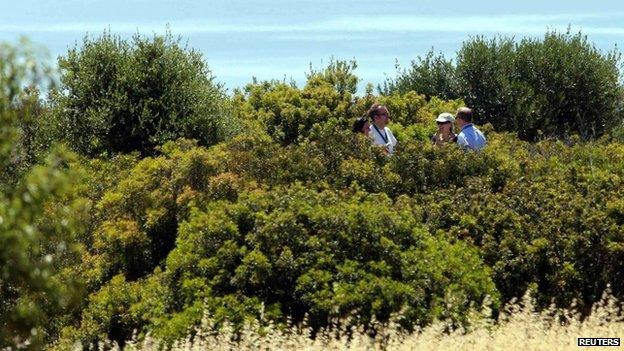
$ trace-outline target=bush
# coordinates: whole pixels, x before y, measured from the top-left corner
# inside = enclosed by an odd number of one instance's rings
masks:
[[[465,104],[460,100],[443,101],[436,97],[427,100],[424,96],[411,91],[383,96],[375,96],[370,93],[361,98],[354,98],[351,93],[355,86],[347,89],[345,66],[336,72],[337,68],[331,65],[323,71],[310,74],[307,85],[301,90],[295,86],[276,81],[251,84],[245,88],[245,93],[239,92],[233,97],[242,120],[251,121],[251,134],[261,135],[265,132],[275,141],[285,146],[295,143],[318,140],[321,131],[337,134],[337,139],[345,131],[350,132],[353,121],[365,114],[372,104],[376,102],[385,105],[390,112],[392,124],[390,126],[400,142],[410,139],[428,140],[435,130],[435,117],[442,112],[452,112]],[[326,138],[321,142],[335,144],[330,139]],[[351,85],[358,80],[351,75]]]
[[[351,312],[360,317],[356,324],[365,324],[373,318],[386,321],[391,314],[404,310],[406,326],[425,323],[443,315],[463,322],[462,314],[470,307],[470,301],[481,301],[488,294],[496,299],[497,293],[488,276],[488,270],[481,264],[476,250],[460,243],[451,245],[443,237],[433,238],[420,228],[409,205],[394,206],[386,196],[355,193],[342,198],[331,191],[318,192],[295,185],[288,188],[278,188],[273,191],[245,193],[236,204],[219,203],[193,211],[188,221],[181,226],[176,249],[168,256],[166,273],[170,278],[170,290],[174,295],[172,308],[183,315],[205,296],[211,296],[205,308],[212,312],[221,307],[222,298],[233,298],[236,305],[255,301],[264,303],[266,317],[283,321],[289,316],[297,322],[307,315],[312,326],[326,326],[328,319],[337,319]],[[231,316],[237,307],[227,307]],[[447,304],[454,305],[450,311]]]
[[[319,71],[311,70],[307,77],[307,82],[303,89],[299,89],[293,84],[288,84],[277,81],[253,83],[245,87],[244,92],[237,92],[234,99],[237,103],[237,109],[241,111],[242,119],[255,121],[276,141],[283,145],[298,142],[308,137],[316,125],[321,125],[331,120],[338,121],[338,128],[345,130],[349,130],[354,119],[362,114],[362,109],[357,111],[353,95],[356,90],[358,79],[352,72],[357,67],[355,62],[336,61],[332,60],[324,70]]]
[[[49,108],[40,93],[55,89],[56,83],[53,68],[46,63],[49,59],[46,50],[42,47],[34,44],[22,36],[17,44],[0,43],[0,113],[8,113],[15,116],[10,120],[17,134],[16,142],[17,146],[13,149],[11,166],[0,174],[0,183],[12,187],[37,163],[42,162],[48,154],[49,148],[52,142],[52,130],[48,118]]]
[[[446,190],[440,188],[428,194],[416,195],[417,201],[431,204],[425,218],[430,227],[454,233],[456,237],[472,242],[479,247],[487,265],[493,269],[493,278],[505,301],[520,296],[534,284],[540,306],[546,306],[553,301],[560,306],[569,305],[575,299],[581,311],[588,312],[586,308],[598,299],[609,283],[618,297],[622,292],[624,281],[620,269],[622,233],[619,199],[624,195],[621,190],[623,151],[621,144],[612,144],[605,146],[582,144],[569,147],[559,142],[543,142],[532,146],[504,138],[492,137],[484,155],[488,166],[475,178],[464,178],[460,187]]]
[[[456,70],[452,61],[446,59],[442,53],[436,55],[432,49],[427,53],[425,57],[419,57],[411,62],[410,67],[405,69],[401,69],[398,63],[396,64],[397,76],[393,79],[387,79],[383,87],[379,86],[378,90],[380,94],[387,95],[395,93],[405,93],[412,91],[422,94],[428,99],[435,97],[441,98],[445,100],[458,99],[460,96],[457,90],[457,83]]]
[[[465,152],[452,143],[436,149],[429,140],[437,113],[454,110],[465,102],[428,97],[411,90],[375,97],[370,86],[362,98],[353,97],[357,80],[354,63],[332,62],[325,70],[311,71],[303,88],[279,82],[254,83],[234,95],[235,117],[242,119],[247,131],[215,145],[189,139],[152,143],[148,157],[145,150],[110,157],[56,156],[12,184],[2,180],[1,225],[9,225],[11,233],[1,236],[19,243],[2,245],[6,257],[19,253],[20,265],[7,264],[11,288],[1,291],[6,332],[27,334],[32,325],[49,341],[60,335],[56,348],[69,349],[77,340],[90,347],[107,338],[123,343],[136,328],[139,340],[149,332],[170,341],[185,335],[208,313],[215,328],[242,325],[257,318],[271,328],[306,319],[315,332],[335,323],[339,329],[356,324],[374,336],[377,321],[397,320],[407,330],[439,318],[451,318],[450,328],[468,325],[470,312],[490,294],[495,302],[493,316],[499,314],[498,305],[532,290],[541,309],[552,302],[567,307],[574,299],[583,317],[609,284],[618,299],[624,295],[624,203],[624,152],[617,127],[597,142],[586,142],[579,136],[566,137],[564,142],[547,138],[535,143],[518,140],[512,133],[494,132],[491,124],[482,125],[489,145],[479,153]],[[530,67],[541,68],[554,59],[540,41],[474,41],[465,53],[465,74],[484,74],[476,95],[494,110],[504,100],[514,105],[504,111],[519,118],[497,117],[498,128],[515,129],[522,123],[547,123],[533,107],[562,106],[531,79]],[[388,105],[399,144],[391,158],[349,127],[354,118],[363,114],[374,101]],[[139,49],[125,42],[100,38],[75,56],[86,60],[90,51],[135,59]],[[0,128],[0,177],[15,164],[16,129]],[[56,299],[75,284],[79,281],[89,295],[80,305]],[[29,268],[49,273],[55,287],[30,286]],[[572,38],[555,38],[550,46],[574,56]],[[544,61],[527,66],[511,59],[522,54],[523,60],[541,56]],[[579,74],[579,86],[591,86],[579,72],[561,62],[563,72]],[[599,58],[589,55],[584,67],[592,67]],[[522,115],[518,106],[532,106],[531,114]],[[109,59],[108,69],[127,59]],[[72,243],[72,249],[59,254],[63,243]],[[52,267],[45,265],[45,255],[53,254]],[[51,192],[43,201],[30,195]],[[121,105],[129,95],[109,102]],[[60,104],[55,107],[55,116],[60,116]],[[72,299],[73,290],[62,297]],[[77,76],[76,83],[89,81]],[[500,69],[510,76],[496,75]]]
[[[92,162],[92,179],[115,184],[104,189],[88,185],[90,195],[97,199],[89,249],[77,269],[94,299],[87,303],[71,327],[65,328],[64,339],[75,337],[96,341],[105,336],[120,340],[128,335],[126,328],[138,328],[140,334],[150,330],[168,340],[176,339],[201,320],[205,308],[220,322],[227,320],[238,326],[251,317],[277,321],[300,320],[306,313],[313,327],[323,327],[329,319],[346,317],[355,311],[360,317],[350,321],[358,325],[399,312],[406,328],[425,323],[436,317],[448,317],[463,325],[470,303],[479,303],[485,294],[500,295],[503,302],[523,295],[528,288],[535,290],[541,308],[553,302],[566,306],[575,298],[582,310],[596,300],[609,283],[618,297],[624,289],[621,263],[623,213],[621,205],[624,151],[618,142],[566,144],[549,140],[535,144],[519,141],[510,134],[488,133],[489,146],[479,153],[463,153],[455,144],[436,149],[427,141],[405,140],[390,159],[361,136],[337,131],[335,119],[312,129],[307,139],[283,147],[264,135],[242,135],[207,149],[185,139],[163,145],[157,158],[114,160],[108,165]],[[117,298],[116,291],[122,291],[121,309],[105,307]]]
[[[324,85],[328,83],[343,96],[347,95],[352,96],[356,93],[358,82],[361,80],[353,73],[357,67],[357,64],[355,60],[348,61],[336,60],[332,58],[325,69],[318,71],[311,68],[309,73],[307,75],[307,86]]]
[[[29,171],[9,190],[2,192],[0,196],[0,304],[0,347],[26,347],[40,348],[52,335],[56,335],[61,322],[59,316],[76,306],[81,295],[80,282],[65,274],[64,269],[78,261],[82,249],[76,245],[75,238],[81,227],[79,214],[84,210],[84,202],[74,196],[72,187],[80,182],[75,173],[67,171],[65,164],[72,156],[63,149],[56,149],[48,155],[44,164],[35,167]],[[9,162],[15,134],[11,129],[12,122],[3,113],[0,125],[0,167],[5,168]]]
[[[53,68],[46,63],[48,56],[47,51],[43,48],[33,44],[27,37],[21,37],[18,44],[0,43],[0,111],[4,111],[13,107],[15,103],[18,103],[24,91],[33,90],[40,90],[44,91],[55,88],[56,82],[53,77],[54,73]]]
[[[515,84],[515,53],[516,45],[512,38],[499,38],[489,40],[483,37],[477,37],[465,42],[457,55],[457,67],[458,89],[467,104],[474,109],[476,123],[481,124],[487,122],[491,123],[501,130],[519,131],[518,126],[524,127],[526,121],[516,120],[517,114],[515,110],[517,102],[521,103],[533,100],[533,96],[524,96],[528,92],[519,93]],[[520,110],[533,111],[520,105]],[[521,88],[525,87],[520,80]]]
[[[316,139],[283,148],[248,136],[242,136],[207,150],[185,141],[167,144],[160,149],[164,155],[139,161],[115,186],[104,192],[97,206],[90,248],[79,270],[90,292],[102,298],[110,294],[110,279],[123,279],[114,285],[134,290],[124,310],[133,312],[114,317],[122,312],[115,308],[102,310],[102,303],[92,301],[84,308],[78,329],[65,328],[65,334],[92,341],[102,340],[102,332],[117,341],[127,337],[127,333],[106,326],[121,319],[125,325],[145,330],[153,327],[162,337],[173,338],[182,335],[201,318],[204,307],[221,318],[240,323],[247,317],[260,315],[264,304],[264,316],[283,322],[288,318],[301,319],[306,312],[316,327],[324,326],[329,318],[340,318],[356,310],[363,318],[353,323],[367,323],[371,318],[386,319],[393,313],[406,309],[410,310],[404,326],[424,323],[438,316],[449,316],[461,324],[467,307],[487,294],[497,296],[486,268],[480,265],[475,249],[460,243],[447,243],[443,236],[427,239],[430,234],[418,226],[421,210],[402,200],[395,205],[386,195],[366,195],[357,188],[400,195],[400,179],[392,170],[386,157],[358,135],[343,135],[319,131]],[[476,272],[471,273],[443,258],[451,255],[462,261],[475,260]],[[439,277],[417,265],[418,260],[436,263],[443,274]],[[331,283],[313,288],[308,286],[319,274],[331,277]],[[476,274],[474,281],[458,286],[454,283],[465,275]],[[159,294],[151,295],[155,285],[161,286]],[[89,322],[95,315],[101,323]]]
[[[55,107],[54,116],[59,126],[61,137],[76,150],[87,155],[139,151],[143,154],[153,154],[156,146],[181,137],[196,139],[203,145],[210,145],[225,139],[237,129],[237,124],[233,121],[223,89],[216,83],[204,60],[198,52],[184,48],[169,34],[148,39],[137,35],[128,41],[105,32],[101,37],[95,39],[85,38],[81,47],[76,47],[58,61],[61,71],[61,92],[53,97]]]
[[[522,139],[536,140],[541,134],[563,138],[577,132],[583,139],[595,139],[622,121],[621,89],[619,68],[620,56],[614,52],[604,55],[588,42],[586,36],[548,32],[542,40],[524,39],[517,44],[510,39],[504,38],[488,41],[482,38],[477,38],[464,44],[458,55],[457,73],[461,95],[468,105],[475,108],[478,123],[491,123],[499,130],[516,131]]]
[[[405,141],[400,149],[390,161],[390,167],[401,179],[400,193],[411,195],[422,193],[428,193],[441,189],[447,189],[453,186],[462,186],[469,178],[483,176],[487,174],[490,169],[496,167],[494,160],[490,160],[487,156],[471,153],[465,154],[454,145],[449,145],[443,149],[433,146],[429,140],[425,142]]]
[[[401,71],[380,90],[386,94],[405,93],[411,90],[424,94],[429,98],[436,96],[446,99],[459,98],[475,110],[475,123],[480,124],[491,123],[497,131],[514,131],[523,140],[535,141],[546,137],[567,138],[572,134],[579,134],[583,140],[596,139],[623,122],[622,89],[620,71],[621,57],[617,51],[603,53],[597,49],[581,34],[547,32],[543,39],[526,38],[519,41],[504,37],[490,39],[476,37],[464,42],[458,53],[455,66],[441,55],[435,56],[432,51],[423,59],[413,62],[410,69]]]

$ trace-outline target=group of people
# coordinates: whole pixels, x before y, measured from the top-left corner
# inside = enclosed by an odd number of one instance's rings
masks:
[[[471,150],[481,150],[486,144],[486,139],[483,133],[472,123],[473,111],[467,107],[462,107],[457,110],[456,115],[446,112],[442,113],[436,118],[437,132],[433,135],[431,139],[435,146],[441,146],[448,143],[456,143],[464,149]],[[378,104],[373,104],[366,115],[356,120],[353,125],[353,133],[362,133],[370,138],[375,145],[383,146],[389,154],[393,153],[398,142],[391,131],[387,126],[390,118],[388,110],[385,106]],[[455,135],[454,128],[455,124],[460,132]]]

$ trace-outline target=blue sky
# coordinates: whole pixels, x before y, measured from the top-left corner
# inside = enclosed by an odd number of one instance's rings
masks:
[[[431,47],[452,58],[463,41],[473,35],[541,36],[547,29],[565,30],[569,26],[574,31],[582,30],[600,49],[609,50],[624,43],[624,5],[616,1],[529,1],[507,3],[499,1],[398,1],[332,1],[326,0],[304,1],[243,1],[239,0],[189,1],[154,0],[65,1],[3,0],[0,16],[0,41],[16,41],[20,35],[28,35],[33,41],[47,46],[53,58],[63,54],[86,35],[97,35],[108,29],[123,36],[129,36],[137,32],[148,35],[164,32],[167,27],[192,47],[202,52],[218,80],[231,89],[249,82],[253,76],[262,79],[293,79],[301,84],[310,64],[319,69],[332,57],[340,59],[356,59],[358,63],[357,73],[363,83],[382,83],[387,75],[394,76],[395,59],[404,66],[417,56],[424,55]]]

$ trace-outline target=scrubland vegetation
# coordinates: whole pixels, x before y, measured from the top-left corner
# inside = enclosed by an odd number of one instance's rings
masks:
[[[620,336],[623,329],[618,302],[624,294],[624,115],[619,53],[600,53],[582,35],[548,33],[541,39],[522,40],[473,38],[466,41],[453,61],[432,53],[402,69],[382,86],[357,93],[357,63],[335,60],[323,69],[309,71],[304,87],[281,81],[253,82],[228,94],[217,81],[199,53],[184,47],[170,35],[122,39],[107,33],[86,40],[59,59],[59,78],[57,82],[30,44],[3,45],[0,58],[1,85],[0,166],[0,334],[2,347],[61,350],[116,345],[135,348],[274,349],[576,349],[576,337]],[[436,115],[467,105],[475,108],[475,120],[488,136],[488,146],[480,153],[464,152],[452,145],[438,149],[430,144]],[[391,127],[400,144],[390,158],[362,136],[350,133],[350,124],[376,101],[387,106],[392,118]],[[610,300],[597,305],[610,285]],[[528,293],[533,299],[512,303]]]

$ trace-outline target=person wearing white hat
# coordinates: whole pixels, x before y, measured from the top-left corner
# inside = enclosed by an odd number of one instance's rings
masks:
[[[455,120],[454,116],[451,113],[445,112],[438,115],[436,119],[437,129],[436,133],[431,138],[432,142],[437,146],[441,146],[447,143],[457,143],[457,137],[453,131],[453,127]]]

